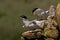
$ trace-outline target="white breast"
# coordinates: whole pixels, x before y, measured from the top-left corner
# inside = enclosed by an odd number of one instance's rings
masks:
[[[26,19],[23,19],[23,22],[26,27],[28,27],[28,26],[30,23],[30,21]]]

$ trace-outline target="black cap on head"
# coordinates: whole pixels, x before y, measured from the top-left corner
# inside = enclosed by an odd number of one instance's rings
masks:
[[[36,10],[39,8],[34,8],[32,11],[32,13]]]
[[[20,17],[27,19],[27,17],[25,15],[23,15],[21,16]]]

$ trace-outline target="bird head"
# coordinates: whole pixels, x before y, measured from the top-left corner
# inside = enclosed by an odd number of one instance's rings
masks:
[[[32,10],[32,14],[33,13],[39,8],[35,8]]]
[[[20,18],[26,19],[28,18],[24,15],[20,16]]]

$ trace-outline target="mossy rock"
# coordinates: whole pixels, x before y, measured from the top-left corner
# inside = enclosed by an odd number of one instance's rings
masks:
[[[27,31],[22,33],[22,36],[28,38],[28,39],[35,38],[40,38],[42,34],[40,31],[42,30],[37,29],[34,31]]]
[[[56,38],[58,37],[58,31],[59,30],[55,29],[51,28],[53,29],[45,28],[43,33],[45,37]]]
[[[31,31],[27,31],[23,33],[22,32],[22,36],[28,38],[28,39],[35,38],[34,33],[30,32]]]
[[[21,40],[25,40],[24,37],[21,37]]]
[[[44,40],[55,40],[52,38],[47,38]]]
[[[56,14],[57,18],[57,22],[59,25],[59,30],[60,28],[60,3],[58,3],[57,6],[57,13]]]

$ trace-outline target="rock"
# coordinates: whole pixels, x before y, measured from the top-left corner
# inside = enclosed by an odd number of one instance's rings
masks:
[[[24,37],[21,37],[21,40],[25,40]]]
[[[27,38],[30,39],[36,37],[33,35],[35,34],[31,32],[33,31],[27,31],[23,33],[22,32],[22,36]]]
[[[41,31],[41,29],[37,29],[33,31],[27,31],[22,33],[22,36],[28,38],[28,39],[35,38],[40,38],[42,34]]]
[[[59,26],[59,31],[60,29],[60,3],[58,3],[57,7],[57,11],[56,15],[58,24]]]
[[[46,37],[57,38],[58,36],[58,30],[54,28],[48,29],[50,28],[45,28],[44,31],[44,36]]]
[[[52,38],[46,38],[48,39],[44,39],[47,40],[55,40]]]

